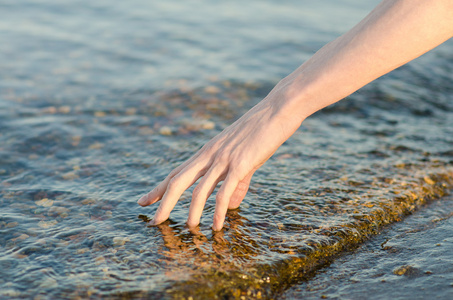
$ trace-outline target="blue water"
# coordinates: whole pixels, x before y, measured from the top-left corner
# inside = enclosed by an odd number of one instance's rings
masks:
[[[346,99],[310,117],[302,126],[255,175],[248,194],[240,209],[229,212],[224,231],[215,234],[210,228],[215,199],[209,198],[198,232],[190,232],[184,227],[192,191],[185,192],[168,221],[159,227],[148,227],[145,221],[154,214],[155,207],[141,208],[135,202],[206,142],[265,96],[274,85],[325,44],[346,31],[367,14],[379,1],[250,1],[246,2],[174,1],[4,1],[0,3],[0,125],[0,298],[192,298],[277,298],[290,287],[298,286],[326,263],[321,257],[329,257],[329,263],[340,252],[348,251],[378,232],[386,224],[401,220],[428,202],[439,201],[451,190],[453,174],[453,44],[450,40],[431,52],[370,84]]]

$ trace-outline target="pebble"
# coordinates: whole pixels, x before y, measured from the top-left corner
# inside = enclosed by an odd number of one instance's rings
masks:
[[[6,223],[5,227],[8,228],[13,228],[15,227],[20,223],[16,222],[8,222],[10,223]]]
[[[58,223],[56,220],[52,220],[50,221],[40,221],[38,224],[38,226],[45,229],[48,228],[52,227]]]
[[[19,259],[23,259],[29,256],[27,255],[22,254],[16,253],[15,252],[14,257]]]
[[[82,203],[84,205],[88,205],[95,204],[96,202],[96,200],[89,198],[82,200],[81,204]]]
[[[74,172],[69,172],[61,175],[62,179],[67,180],[74,180],[80,177]]]
[[[172,135],[172,131],[170,127],[166,126],[164,126],[159,129],[159,133],[162,135],[166,135],[167,136]]]
[[[211,121],[207,120],[205,120],[201,122],[201,128],[203,129],[210,130],[215,128],[215,123]]]
[[[88,248],[84,248],[80,249],[77,249],[76,253],[79,254],[83,254],[90,251],[90,249]]]
[[[78,146],[82,138],[81,136],[72,136],[71,139],[72,140],[71,145],[75,147]]]
[[[434,185],[435,183],[430,177],[426,176],[425,175],[424,180],[425,182],[430,185]]]
[[[129,108],[127,109],[126,110],[126,115],[135,115],[137,113],[137,109],[135,108]]]
[[[21,235],[11,240],[14,240],[12,241],[20,240],[24,240],[30,237],[29,235],[25,234],[21,234]]]
[[[114,237],[113,240],[114,245],[117,246],[121,246],[125,244],[127,242],[131,240],[127,237]]]
[[[39,206],[46,207],[50,207],[52,206],[54,201],[47,198],[44,198],[38,201],[35,201],[35,204]]]
[[[0,291],[0,295],[8,297],[19,297],[21,295],[19,291],[12,289],[8,289]]]
[[[209,120],[196,120],[190,119],[192,120],[185,120],[187,121],[183,122],[184,126],[184,129],[188,130],[189,131],[211,130],[215,128],[215,123]]]
[[[220,90],[218,87],[214,86],[208,86],[203,90],[207,93],[212,94],[217,94],[221,91]]]
[[[63,218],[67,217],[69,212],[69,209],[64,207],[54,206],[53,206],[49,209],[48,214],[48,215],[52,216],[53,215],[57,215]]]
[[[409,265],[403,265],[403,266],[396,268],[393,272],[394,274],[399,276],[406,275],[410,275],[415,272],[419,270]]]
[[[55,114],[57,111],[56,107],[52,106],[51,106],[49,107],[48,107],[41,109],[41,113],[48,114]]]
[[[70,278],[72,278],[76,280],[82,280],[91,278],[91,275],[89,273],[85,272],[83,272],[74,274],[73,273],[68,276]]]
[[[101,257],[96,257],[95,260],[95,264],[98,265],[105,263],[106,260],[105,259],[103,256],[99,256]]]
[[[89,149],[102,149],[104,146],[104,144],[97,142],[94,143],[89,146]]]
[[[67,114],[71,111],[71,107],[69,106],[62,106],[58,108],[58,112],[63,114]]]

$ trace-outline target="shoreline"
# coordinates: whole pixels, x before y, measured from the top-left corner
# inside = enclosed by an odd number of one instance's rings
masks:
[[[425,205],[402,221],[388,226],[379,234],[372,237],[350,253],[346,253],[335,260],[328,266],[319,270],[311,279],[298,285],[292,287],[282,294],[282,299],[336,299],[340,298],[351,299],[385,299],[396,298],[425,299],[429,298],[444,299],[450,299],[453,294],[453,267],[451,255],[453,251],[453,239],[450,234],[453,227],[453,196],[449,195]]]

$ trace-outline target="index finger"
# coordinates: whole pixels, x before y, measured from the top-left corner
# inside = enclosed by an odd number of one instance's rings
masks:
[[[166,191],[170,181],[185,168],[199,157],[200,153],[198,151],[196,154],[186,161],[180,165],[171,172],[169,174],[163,181],[152,190],[148,193],[142,196],[137,202],[140,206],[147,206],[157,202],[161,200]]]
[[[168,217],[184,191],[194,184],[198,179],[206,173],[206,168],[209,162],[194,162],[187,166],[176,175],[168,182],[165,193],[162,197],[162,200],[157,210],[151,223],[153,225],[159,224],[168,219]]]

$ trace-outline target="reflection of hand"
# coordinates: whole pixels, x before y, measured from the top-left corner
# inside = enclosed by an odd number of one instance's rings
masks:
[[[235,269],[240,260],[242,261],[250,259],[258,254],[257,250],[254,246],[256,239],[243,225],[248,221],[240,215],[240,209],[229,211],[227,215],[229,220],[229,230],[211,232],[208,228],[203,229],[198,226],[189,228],[181,224],[177,224],[168,220],[154,227],[159,230],[165,246],[158,248],[158,252],[165,257],[167,262],[173,262],[178,265],[178,273],[181,266],[189,266],[190,270],[211,268],[213,266],[217,267],[221,265],[224,269]],[[139,218],[148,223],[150,219],[140,214]]]
[[[187,224],[191,227],[197,226],[207,199],[219,182],[224,181],[217,193],[213,225],[213,230],[220,230],[223,226],[227,209],[237,208],[244,198],[248,190],[251,178],[254,173],[298,127],[301,123],[291,122],[282,116],[278,108],[269,101],[272,97],[272,93],[266,98],[234,123],[209,142],[190,159],[171,172],[169,176],[152,191],[139,200],[139,205],[146,206],[156,202],[162,200],[151,224],[158,224],[166,220],[183,192],[201,178],[194,190],[188,216]]]

